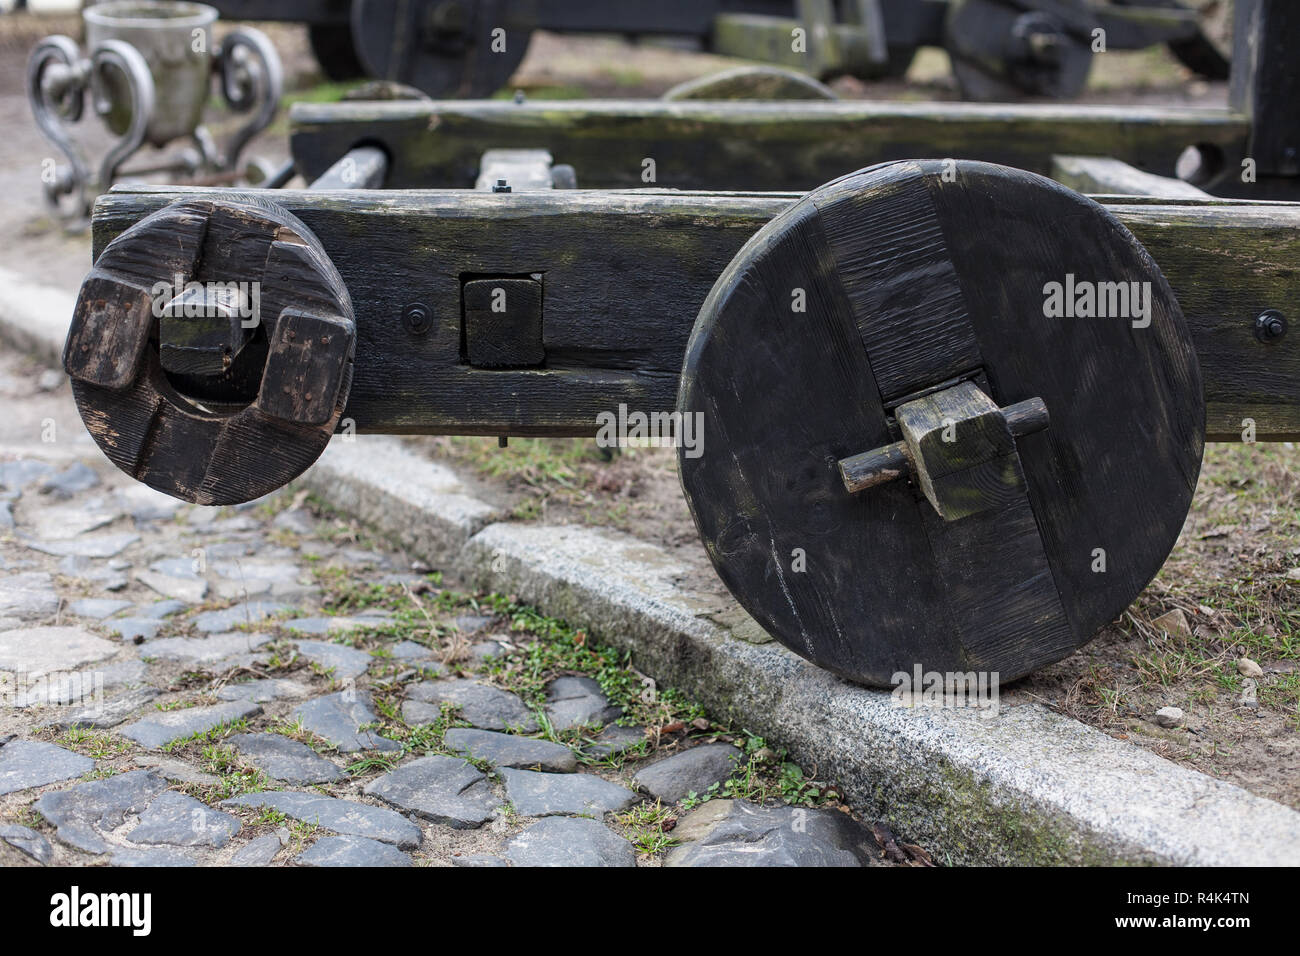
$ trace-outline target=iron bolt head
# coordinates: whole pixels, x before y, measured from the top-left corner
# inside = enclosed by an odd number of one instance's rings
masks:
[[[409,332],[417,335],[426,333],[432,326],[432,315],[428,307],[421,303],[413,303],[406,306],[402,315],[403,324]]]
[[[1277,310],[1269,309],[1260,314],[1256,319],[1254,325],[1256,337],[1263,342],[1275,341],[1283,337],[1286,333],[1288,326],[1285,316]]]

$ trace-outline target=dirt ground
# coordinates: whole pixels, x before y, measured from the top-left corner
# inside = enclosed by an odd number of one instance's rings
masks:
[[[1164,570],[1131,608],[1080,652],[1003,691],[1004,704],[1033,699],[1118,737],[1300,809],[1300,488],[1300,450],[1287,444],[1209,446],[1192,513]],[[452,460],[477,477],[483,497],[505,504],[519,520],[588,523],[617,527],[666,546],[697,568],[699,585],[723,590],[708,565],[680,491],[670,449],[633,449],[606,459],[592,442],[515,440],[503,451],[490,438],[420,438],[410,443],[434,457]],[[37,186],[38,160],[49,151],[32,125],[21,82],[26,51],[37,36],[76,25],[0,16],[0,195],[0,229],[14,240],[0,246],[0,265],[53,285],[74,288],[89,265],[88,239],[66,236],[44,211]],[[512,84],[534,97],[655,96],[676,83],[735,63],[723,58],[653,46],[634,47],[616,38],[537,36]],[[1131,54],[1110,54],[1106,70],[1095,72],[1083,102],[1218,106],[1226,104],[1226,85],[1197,81],[1160,48]],[[903,82],[868,84],[846,78],[831,84],[841,96],[898,99],[955,99],[943,53],[925,49]],[[318,84],[301,29],[258,24],[272,34],[287,64],[294,97],[332,98],[342,89]],[[283,121],[263,135],[253,151],[274,158],[285,154]],[[1155,724],[1154,711],[1176,705],[1186,714],[1184,725],[1167,730]],[[1242,656],[1259,665],[1262,675],[1243,674]]]

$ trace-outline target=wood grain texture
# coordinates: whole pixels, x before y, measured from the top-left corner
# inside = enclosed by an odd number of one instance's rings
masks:
[[[1047,174],[1053,153],[1106,154],[1158,175],[1172,176],[1178,156],[1188,144],[1207,143],[1220,150],[1228,164],[1240,163],[1248,129],[1244,117],[1225,111],[1139,107],[882,103],[856,101],[787,103],[601,100],[524,103],[486,101],[296,104],[291,109],[291,149],[298,166],[310,180],[360,141],[382,144],[392,160],[388,185],[395,188],[467,188],[473,184],[483,148],[547,148],[558,162],[573,165],[584,188],[642,187],[643,159],[656,160],[656,185],[684,189],[813,189],[846,172],[874,163],[923,156],[954,157],[1000,163]]]
[[[545,358],[542,303],[543,287],[539,279],[502,277],[466,281],[462,288],[466,355],[471,366],[482,368],[511,368],[540,366]]]
[[[1194,353],[1174,298],[1151,259],[1102,207],[1030,173],[962,163],[954,180],[943,177],[944,163],[898,163],[853,175],[807,197],[759,231],[719,280],[702,308],[687,352],[677,410],[704,414],[704,456],[678,457],[684,490],[715,567],[745,608],[779,640],[823,666],[864,682],[886,686],[899,670],[996,671],[1007,681],[1069,653],[1125,607],[1158,569],[1182,526],[1198,474],[1204,410]],[[913,485],[892,482],[855,495],[845,492],[837,464],[846,454],[889,444],[888,401],[862,331],[872,320],[856,308],[881,306],[887,323],[906,309],[891,299],[852,293],[869,280],[851,268],[878,255],[872,231],[845,227],[853,217],[890,219],[890,207],[921,187],[931,204],[913,203],[918,233],[940,231],[951,267],[912,279],[945,287],[955,277],[992,400],[1001,407],[1040,396],[1053,416],[1050,429],[1007,444],[1009,428],[970,473],[947,470],[951,494],[973,489],[988,507],[945,522]],[[1154,303],[1150,328],[1137,329],[1127,320],[1052,320],[1044,315],[1044,284],[1071,271],[1104,279],[1150,281]],[[793,285],[817,290],[805,315],[788,309]],[[913,325],[922,328],[930,300],[912,292]],[[1109,557],[1105,574],[1088,571],[1097,547]],[[898,387],[921,392],[934,381],[899,379]],[[789,557],[797,547],[806,553],[806,569],[796,572]],[[919,333],[912,347],[931,350],[931,339]],[[876,265],[882,285],[892,282],[886,266]],[[943,405],[942,391],[918,402]]]
[[[504,0],[481,0],[449,10],[441,0],[353,0],[350,19],[353,42],[359,59],[370,76],[412,86],[434,96],[488,96],[506,83],[526,53],[534,17],[529,4]],[[504,47],[493,46],[496,29],[504,30]]]
[[[1077,643],[1082,643],[1129,604],[1160,568],[1182,527],[1198,478],[1204,432],[1204,393],[1192,338],[1176,299],[1153,259],[1116,218],[1092,201],[1031,173],[966,163],[953,184],[932,174],[927,178],[973,318],[993,397],[1001,406],[1032,397],[1041,398],[1051,413],[1051,428],[1017,441],[1036,521]],[[1045,284],[1072,274],[1095,282],[1128,281],[1150,282],[1151,312],[1148,327],[1125,318],[1048,318],[1043,314]],[[997,222],[1014,231],[1019,241],[990,243],[962,224]],[[1094,571],[1098,548],[1106,554],[1106,572]],[[989,274],[998,276],[998,282],[978,281]],[[1072,223],[1068,234],[1061,232],[1061,222]]]
[[[305,225],[257,196],[237,203],[229,196],[222,202],[191,200],[164,207],[126,230],[104,249],[80,295],[65,351],[65,366],[73,380],[73,395],[88,431],[115,466],[152,487],[196,504],[230,504],[251,500],[278,488],[305,470],[320,455],[340,420],[348,395],[355,341],[351,304],[341,278]],[[194,395],[186,380],[169,376],[162,366],[152,290],[156,281],[172,284],[178,272],[185,283],[249,283],[261,291],[255,333],[266,345],[265,368],[255,369],[261,385],[242,400],[217,401]],[[123,297],[114,313],[105,285],[120,287]],[[85,355],[114,356],[107,362],[86,363]]]
[[[895,408],[895,418],[903,434],[917,484],[938,515],[948,521],[1007,506],[1023,497],[1025,488],[1012,430],[1001,410],[984,392],[968,381]]]
[[[846,177],[819,190],[809,199],[816,205],[826,230],[839,281],[859,322],[858,327],[882,395],[887,404],[926,386],[977,370],[981,360],[962,295],[929,194],[919,176],[897,177],[868,194],[859,193],[858,177]]]
[[[348,414],[362,431],[537,435],[594,435],[597,414],[626,404],[648,410],[672,409],[690,325],[718,276],[749,237],[798,198],[796,194],[764,194],[570,191],[497,195],[464,191],[313,193],[288,190],[276,192],[276,201],[310,226],[343,276],[356,308],[360,351]],[[1269,307],[1289,314],[1300,295],[1300,206],[1210,199],[1201,202],[1103,197],[1101,201],[1152,253],[1177,295],[1202,364],[1210,439],[1240,441],[1245,418],[1254,422],[1258,440],[1300,439],[1300,338],[1294,331],[1274,343],[1260,343],[1253,333],[1255,315]],[[524,373],[467,368],[459,350],[461,273],[522,274],[545,272],[546,367]],[[96,254],[120,232],[174,199],[239,196],[228,190],[119,186],[98,200],[94,222]],[[413,336],[402,327],[401,312],[410,301],[423,301],[436,313],[436,328],[426,336]]]

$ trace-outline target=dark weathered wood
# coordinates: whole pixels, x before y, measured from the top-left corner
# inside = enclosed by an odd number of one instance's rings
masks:
[[[966,381],[897,407],[894,412],[914,466],[917,484],[939,516],[949,522],[988,510],[1004,508],[1024,498],[1025,487],[1011,427],[995,402],[971,382]]]
[[[82,285],[63,353],[63,366],[72,378],[106,389],[121,389],[130,385],[148,343],[152,324],[152,298],[147,289],[132,282],[92,271]]]
[[[347,23],[352,0],[214,0],[209,5],[217,8],[223,18],[230,20],[277,20],[312,23]]]
[[[704,455],[679,458],[683,486],[710,556],[733,594],[770,633],[814,662],[860,681],[887,686],[897,670],[995,671],[1006,681],[1068,654],[1129,603],[1157,571],[1182,527],[1198,476],[1204,413],[1201,385],[1189,334],[1172,292],[1145,251],[1102,207],[1033,174],[963,162],[949,180],[940,161],[894,164],[864,171],[810,194],[759,231],[722,275],[701,310],[687,350],[677,411],[702,416]],[[975,364],[987,376],[992,398],[976,407],[970,383],[931,393],[894,410],[914,457],[943,487],[930,488],[949,521],[902,482],[847,493],[836,465],[848,453],[889,443],[889,394],[923,392],[951,367],[910,362],[902,347],[864,337],[883,298],[865,295],[867,285],[893,286],[900,271],[916,285],[955,286],[962,302],[946,312],[971,324]],[[1134,325],[1130,317],[1055,319],[1044,312],[1044,284],[1070,274],[1151,283],[1150,323]],[[910,211],[917,234],[940,236],[950,268],[915,272],[913,259],[879,256],[880,231],[849,222],[901,222]],[[1051,429],[1014,441],[998,406],[1038,397],[1052,413]],[[884,314],[887,323],[910,307],[914,350],[926,353],[942,346],[923,332],[933,310],[930,297],[916,292]],[[955,452],[941,443],[947,415],[954,414],[959,437]],[[791,308],[791,288],[808,289],[806,312]],[[979,499],[975,509],[961,507],[964,488]],[[1105,554],[1105,573],[1093,573],[1099,550]],[[855,274],[844,265],[871,262]]]
[[[804,9],[799,17],[777,17],[747,13],[723,14],[715,19],[711,40],[711,49],[721,55],[757,60],[804,72],[819,79],[844,74],[867,78],[884,76],[888,63],[883,35],[865,24],[834,22],[830,0],[804,1],[800,5]],[[796,29],[803,31],[803,47],[797,49],[793,41]]]
[[[593,435],[597,414],[623,403],[643,409],[671,409],[690,325],[715,280],[750,235],[798,198],[789,194],[742,195],[564,191],[496,195],[467,192],[317,194],[293,190],[276,193],[276,200],[308,223],[342,273],[358,313],[359,359],[348,415],[362,431],[537,435]],[[1284,204],[1123,199],[1102,200],[1152,253],[1178,296],[1201,360],[1211,439],[1240,441],[1250,418],[1258,440],[1300,439],[1300,338],[1294,331],[1269,344],[1254,336],[1254,318],[1267,307],[1289,314],[1300,295],[1300,208]],[[546,372],[488,372],[463,365],[460,347],[461,274],[518,275],[544,271]],[[95,252],[118,233],[173,199],[232,195],[229,191],[120,186],[99,200],[95,218]],[[435,314],[435,328],[424,336],[410,334],[401,315],[411,301],[425,302]]]
[[[789,203],[791,197],[685,196],[667,193],[607,194],[584,191],[402,193],[388,190],[321,193],[290,190],[275,193],[275,202],[303,217],[343,275],[358,317],[358,362],[347,415],[360,431],[420,432],[429,430],[488,435],[594,435],[599,413],[626,403],[630,408],[671,410],[691,322],[712,283],[755,228]],[[462,284],[467,277],[527,276],[543,273],[545,369],[503,370],[472,367],[462,352]],[[158,191],[105,195],[97,226],[97,250],[145,214],[176,198],[239,195],[226,191]],[[429,306],[432,324],[422,335],[408,330],[401,316],[413,301]]]
[[[811,189],[864,165],[920,155],[983,160],[1049,174],[1052,154],[1105,154],[1157,175],[1173,176],[1178,155],[1191,143],[1209,144],[1233,164],[1241,160],[1248,128],[1242,117],[1225,111],[1139,107],[884,103],[854,101],[779,103],[678,101],[563,101],[516,103],[495,101],[297,104],[291,110],[293,156],[310,180],[360,140],[383,144],[392,160],[388,185],[394,188],[467,188],[473,184],[483,148],[548,148],[557,162],[574,165],[584,188],[663,186],[682,189]],[[646,159],[654,159],[654,182],[645,180]]]
[[[519,368],[540,366],[545,358],[543,335],[542,283],[540,277],[483,278],[466,281],[462,289],[464,312],[464,333],[469,364],[478,368]]]
[[[1064,99],[1075,97],[1085,86],[1094,58],[1087,36],[1055,13],[1049,16],[1005,0],[951,0],[945,26],[945,45],[964,99],[986,102],[1007,102],[1033,95]]]
[[[905,442],[900,441],[844,458],[838,464],[845,490],[851,493],[859,492],[909,476],[912,472],[912,465],[907,455],[907,446]]]
[[[365,69],[358,56],[352,39],[351,30],[345,14],[341,22],[309,23],[308,28],[309,44],[325,78],[335,82],[345,82],[365,77]]]
[[[504,0],[477,0],[473,4],[448,3],[443,0],[353,0],[351,14],[352,39],[360,61],[374,78],[410,85],[434,96],[488,96],[505,84],[521,61],[528,47],[534,17],[526,4]]]
[[[240,204],[229,193],[221,203],[196,199],[171,205],[137,222],[104,248],[79,296],[65,351],[65,367],[72,379],[73,394],[88,431],[113,463],[140,481],[175,496],[202,504],[234,504],[264,495],[300,474],[320,455],[339,422],[348,397],[355,340],[351,303],[341,278],[305,225],[283,210],[250,196]],[[248,283],[259,290],[253,333],[268,345],[264,368],[252,369],[258,380],[247,395],[229,393],[224,377],[218,382],[220,402],[201,390],[202,378],[169,376],[151,339],[157,340],[154,291],[156,283],[172,284],[177,273],[185,283]]]
[[[243,216],[215,215],[206,218],[196,259],[202,270],[203,285],[194,287],[194,297],[206,306],[202,315],[177,315],[166,299],[175,292],[169,289],[155,306],[162,314],[158,321],[159,359],[170,381],[192,398],[207,402],[248,402],[256,395],[266,357],[267,338],[245,315],[261,300],[252,301],[253,287],[239,285],[262,270],[272,249],[273,237],[265,230],[251,228]],[[161,278],[170,285],[198,277],[188,268]]]
[[[313,314],[286,308],[280,315],[272,334],[258,406],[266,415],[286,421],[313,426],[329,423],[339,403],[338,398],[350,376],[350,353],[354,339],[350,320],[342,316]]]
[[[908,442],[899,441],[889,445],[842,459],[838,464],[845,489],[852,493],[863,491],[888,482],[915,475],[914,453],[910,454]],[[1012,436],[1019,438],[1040,431],[1050,424],[1050,416],[1045,405],[1040,399],[1034,398],[1000,409]]]
[[[829,239],[837,278],[854,311],[882,398],[889,404],[921,388],[977,370],[981,360],[956,273],[946,248],[940,222],[929,214],[933,204],[924,182],[916,177],[900,177],[869,193],[861,193],[855,177],[846,177],[817,191],[814,198]]]
[[[1290,333],[1276,342],[1263,343],[1254,336],[1254,321],[1261,312],[1273,307],[1290,316],[1300,298],[1300,276],[1293,267],[1300,258],[1300,207],[1289,204],[1202,205],[1126,204],[1122,201],[1109,207],[1143,244],[1171,282],[1192,331],[1204,383],[1207,406],[1207,438],[1216,441],[1240,441],[1249,434],[1260,440],[1296,440],[1300,436],[1300,336]]]
[[[1255,162],[1259,176],[1300,176],[1300,65],[1295,54],[1300,40],[1300,7],[1291,0],[1238,0],[1234,8],[1236,44],[1230,95],[1234,108],[1251,116],[1252,130],[1248,154]]]
[[[246,327],[240,315],[247,305],[236,288],[225,294],[200,291],[175,296],[164,306],[159,321],[159,339],[162,366],[168,373],[190,376],[215,377],[224,374],[252,343],[254,330]]]

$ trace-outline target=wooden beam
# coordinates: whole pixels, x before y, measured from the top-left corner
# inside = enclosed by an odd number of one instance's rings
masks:
[[[1234,53],[1229,100],[1235,109],[1250,117],[1252,128],[1248,155],[1255,160],[1258,176],[1300,177],[1300,69],[1295,52],[1300,39],[1300,7],[1292,0],[1238,0],[1234,9]]]
[[[802,0],[803,11],[800,17],[779,17],[742,13],[719,15],[713,24],[712,49],[717,54],[764,62],[804,72],[819,79],[845,73],[864,78],[882,76],[888,66],[883,34],[873,34],[870,25],[835,23],[829,0]]]
[[[286,189],[274,199],[314,231],[345,281],[356,312],[358,347],[348,415],[360,431],[501,435],[593,435],[598,414],[622,403],[644,411],[673,409],[685,346],[696,315],[714,283],[749,236],[798,198],[793,194],[685,193],[670,191],[556,191],[501,194],[465,191],[311,193]],[[1279,309],[1295,322],[1293,302],[1300,301],[1300,207],[1286,204],[1102,199],[1149,250],[1178,296],[1200,358],[1207,402],[1207,428],[1211,440],[1240,440],[1248,418],[1259,440],[1300,439],[1300,335],[1262,343],[1254,334],[1254,319],[1267,308]],[[543,273],[545,368],[498,371],[471,368],[461,357],[461,276],[515,276]],[[93,222],[96,256],[115,235],[178,197],[242,195],[229,190],[118,186],[97,201]],[[412,301],[427,303],[434,313],[431,331],[414,335],[403,326],[402,311]]]
[[[1107,157],[1057,155],[1052,157],[1051,178],[1076,191],[1087,194],[1100,194],[1120,196],[1145,196],[1195,200],[1212,198],[1208,193],[1179,179],[1150,174],[1118,160]]]
[[[1173,176],[1178,155],[1190,144],[1204,144],[1236,165],[1244,154],[1248,125],[1242,116],[1221,110],[1137,107],[870,102],[856,101],[785,103],[603,100],[513,103],[505,101],[420,101],[295,104],[291,111],[292,155],[310,180],[359,142],[379,143],[391,157],[390,188],[469,188],[475,181],[480,156],[485,148],[547,148],[559,163],[573,164],[584,188],[616,188],[655,185],[680,189],[812,189],[844,173],[873,163],[924,156],[982,160],[1049,174],[1052,154],[1105,154],[1157,175]]]

